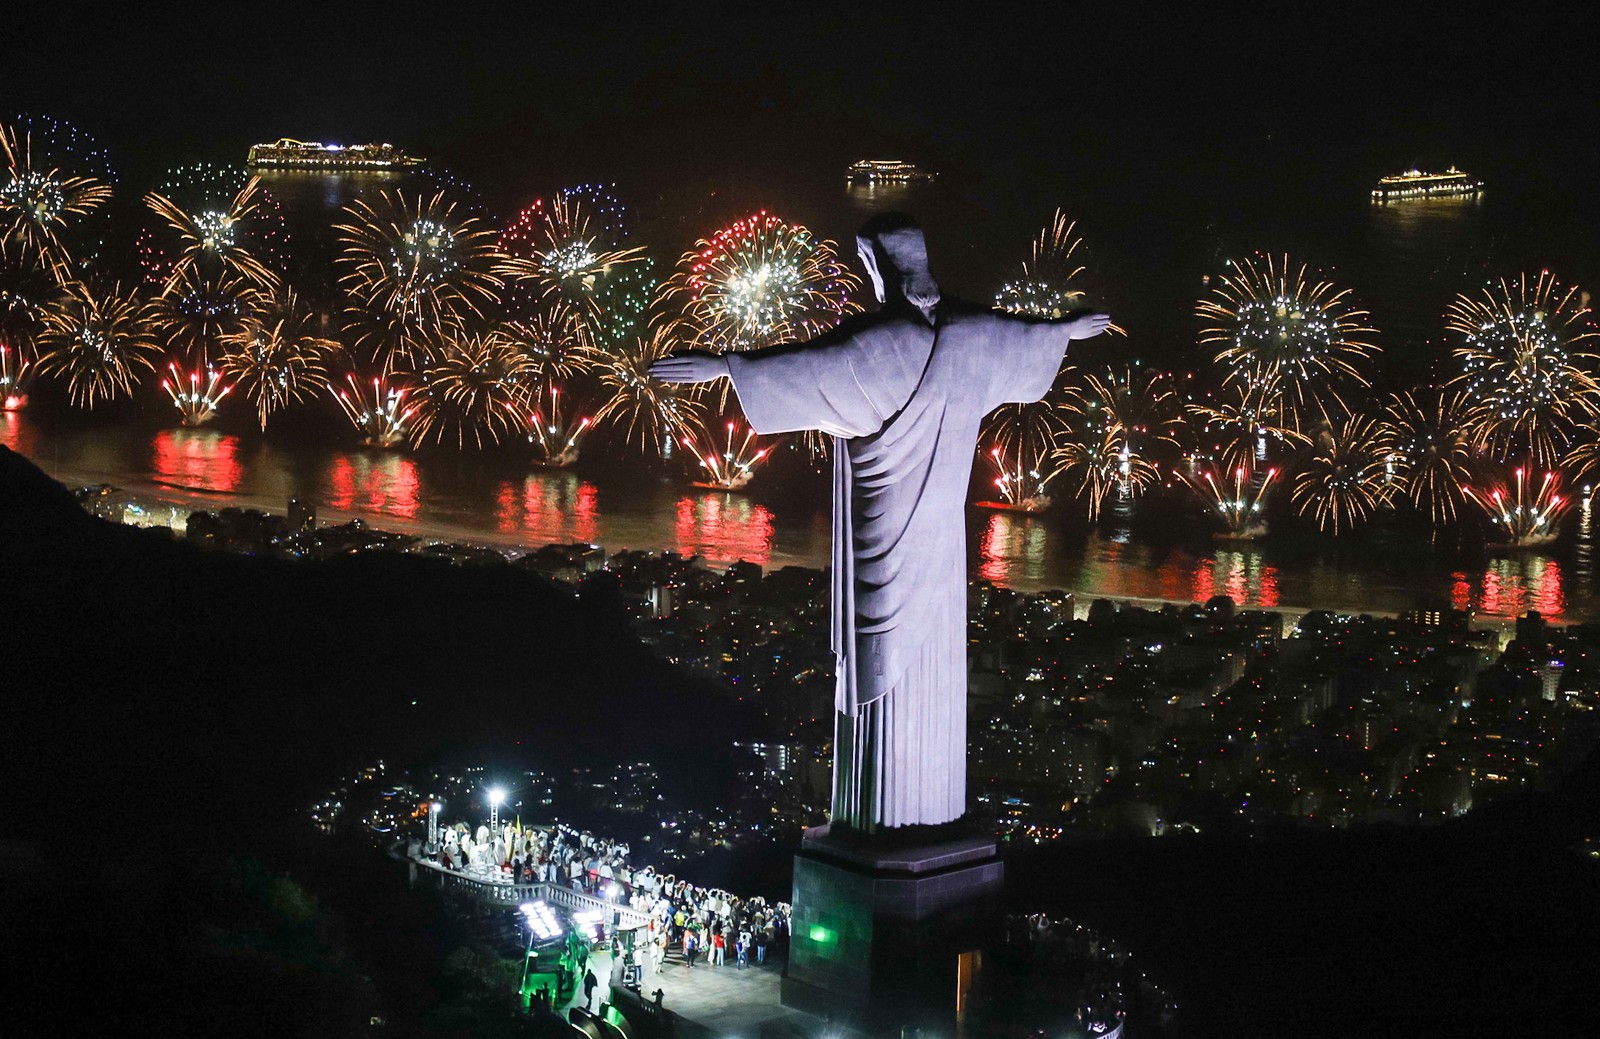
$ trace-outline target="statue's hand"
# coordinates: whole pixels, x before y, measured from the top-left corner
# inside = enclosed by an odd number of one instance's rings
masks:
[[[1068,327],[1069,338],[1073,340],[1089,339],[1102,333],[1111,325],[1111,319],[1109,315],[1098,313],[1092,313],[1073,318],[1065,323]]]
[[[686,384],[709,382],[730,375],[726,357],[702,351],[689,351],[668,356],[652,362],[647,371],[651,377],[667,383]]]

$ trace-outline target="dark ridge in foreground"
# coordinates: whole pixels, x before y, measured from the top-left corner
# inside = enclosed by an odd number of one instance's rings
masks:
[[[452,1003],[444,963],[463,942],[458,918],[404,884],[404,872],[368,848],[314,840],[294,811],[353,764],[464,752],[481,762],[595,765],[648,757],[696,803],[732,771],[711,766],[739,733],[725,696],[659,661],[630,634],[620,606],[599,587],[577,597],[513,566],[453,566],[439,559],[377,553],[317,562],[235,556],[95,519],[23,457],[0,448],[0,714],[7,740],[3,769],[13,826],[0,844],[13,988],[30,994],[8,1019],[20,1035],[98,1032],[114,1021],[131,1034],[368,1035],[368,1012],[387,1014],[387,1035],[499,1034],[432,1025]],[[1266,837],[1233,832],[1011,850],[1007,897],[1016,910],[1058,913],[1103,930],[1135,953],[1177,998],[1184,1036],[1321,1036],[1584,1034],[1593,1021],[1591,976],[1600,942],[1600,864],[1583,853],[1600,833],[1600,764],[1594,757],[1554,788],[1481,808],[1457,823],[1428,829],[1279,830]],[[769,857],[707,860],[701,882],[763,870],[781,888],[789,859],[776,849]]]
[[[0,879],[11,893],[0,921],[9,945],[8,982],[30,998],[13,1002],[7,1019],[17,1035],[100,1034],[111,1021],[127,1034],[319,1036],[369,1034],[368,1017],[386,1017],[385,1035],[456,1034],[425,1023],[452,999],[443,958],[471,937],[431,898],[407,895],[403,872],[374,852],[317,839],[299,808],[354,767],[382,757],[396,765],[454,756],[501,767],[605,766],[649,757],[677,796],[711,801],[734,771],[715,767],[743,730],[723,694],[663,662],[633,638],[615,589],[588,585],[576,596],[517,566],[454,566],[441,559],[375,552],[321,561],[258,558],[199,548],[159,531],[118,526],[93,517],[27,460],[0,446],[0,719],[8,742],[2,765],[9,809],[29,822],[0,838]]]
[[[687,783],[705,770],[670,766],[728,748],[738,720],[713,689],[668,666],[632,637],[617,599],[598,587],[577,597],[518,567],[454,566],[444,560],[389,553],[366,553],[324,561],[264,559],[201,549],[158,531],[117,526],[90,516],[25,458],[0,447],[0,618],[7,644],[0,680],[6,690],[8,794],[16,807],[53,814],[68,804],[94,814],[112,829],[151,836],[150,827],[188,827],[196,820],[288,812],[350,765],[380,756],[404,762],[470,746],[476,759],[600,765],[644,755]],[[133,802],[167,808],[152,815],[109,810]]]

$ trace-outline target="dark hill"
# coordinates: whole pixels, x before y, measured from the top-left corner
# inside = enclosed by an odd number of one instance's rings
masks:
[[[517,567],[453,566],[439,559],[371,552],[321,562],[259,558],[197,548],[158,531],[127,528],[91,517],[26,459],[0,447],[0,627],[7,640],[0,677],[5,693],[8,791],[15,804],[44,812],[77,805],[117,828],[129,801],[167,806],[172,819],[285,812],[353,766],[376,757],[411,761],[456,748],[521,760],[599,765],[651,755],[664,762],[727,749],[735,720],[717,695],[656,658],[631,635],[619,611],[601,595],[578,598]],[[670,769],[686,783],[706,770]]]

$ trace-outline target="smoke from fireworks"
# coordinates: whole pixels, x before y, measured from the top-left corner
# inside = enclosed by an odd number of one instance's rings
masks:
[[[168,376],[161,381],[162,390],[166,391],[180,415],[181,424],[186,427],[197,427],[210,421],[216,414],[221,401],[232,389],[224,380],[223,372],[214,367],[189,372],[186,379],[175,360],[167,365]]]
[[[1577,287],[1563,289],[1547,270],[1531,282],[1525,273],[1512,283],[1503,279],[1474,297],[1459,295],[1446,312],[1448,329],[1462,338],[1454,353],[1462,371],[1456,381],[1470,403],[1469,424],[1474,442],[1499,458],[1528,457],[1537,465],[1551,465],[1573,441],[1576,425],[1593,420],[1600,411],[1600,384],[1590,372],[1600,359],[1583,349],[1596,334],[1586,318],[1589,312]]]
[[[319,320],[291,289],[280,291],[260,314],[251,317],[240,330],[228,336],[222,363],[243,396],[253,401],[263,431],[270,415],[290,405],[320,394],[328,385],[329,362],[339,346],[318,333]]]
[[[790,224],[763,210],[697,242],[695,248],[683,256],[667,286],[667,297],[681,302],[688,338],[694,346],[719,351],[753,349],[785,341],[810,339],[861,308],[849,298],[859,285],[854,275],[840,262],[833,242],[817,239],[806,227]]]
[[[146,372],[153,371],[160,348],[152,327],[150,305],[135,289],[124,290],[119,283],[69,282],[60,296],[45,306],[38,341],[40,374],[66,379],[71,403],[88,408],[132,391]]]
[[[1378,422],[1365,416],[1353,415],[1343,419],[1330,421],[1317,433],[1301,464],[1290,498],[1301,515],[1312,517],[1324,532],[1335,534],[1350,530],[1369,519],[1389,498],[1396,488],[1385,479],[1387,454]]]
[[[1348,292],[1316,274],[1308,280],[1305,264],[1295,268],[1287,256],[1279,259],[1232,261],[1209,295],[1198,303],[1198,315],[1213,323],[1202,332],[1200,342],[1214,346],[1214,362],[1223,368],[1223,383],[1243,382],[1264,397],[1264,415],[1275,424],[1304,430],[1335,407],[1344,411],[1343,392],[1351,386],[1367,387],[1365,367],[1378,348],[1369,341],[1375,330],[1363,324],[1369,314],[1355,307]]]
[[[63,235],[111,199],[112,189],[107,180],[66,169],[63,162],[93,160],[96,156],[91,147],[72,149],[77,133],[62,125],[30,120],[19,126],[0,124],[0,240],[10,240],[20,248],[16,259],[38,265],[60,285],[71,277],[73,258]]]

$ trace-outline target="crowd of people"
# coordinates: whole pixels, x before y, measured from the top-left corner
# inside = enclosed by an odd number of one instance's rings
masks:
[[[647,956],[654,973],[661,973],[670,953],[677,952],[690,970],[699,962],[713,968],[725,966],[731,958],[736,969],[744,969],[752,963],[764,964],[769,953],[785,947],[789,936],[790,910],[788,903],[769,903],[763,898],[742,899],[719,889],[699,888],[668,875],[659,879],[654,891],[637,890],[628,898],[632,907],[650,916],[644,937],[635,944],[636,961],[642,967]]]
[[[474,831],[464,824],[441,827],[436,848],[415,844],[412,854],[430,858],[441,866],[492,882],[557,884],[628,906],[649,917],[645,934],[633,944],[636,963],[659,973],[670,955],[676,953],[690,969],[696,965],[745,967],[766,962],[768,954],[786,946],[790,927],[790,905],[757,897],[745,899],[719,889],[698,887],[671,874],[659,874],[651,865],[636,870],[629,863],[630,846],[561,824],[548,827],[524,826],[515,822],[502,825],[497,833],[481,825]]]

